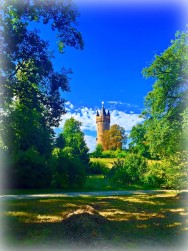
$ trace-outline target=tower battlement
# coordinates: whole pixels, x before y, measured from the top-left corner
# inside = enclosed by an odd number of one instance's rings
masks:
[[[102,102],[102,107],[100,111],[100,114],[97,110],[96,116],[97,132],[97,144],[101,144],[104,150],[103,138],[103,135],[105,130],[109,130],[110,128],[110,111],[106,112],[104,106],[104,102]]]

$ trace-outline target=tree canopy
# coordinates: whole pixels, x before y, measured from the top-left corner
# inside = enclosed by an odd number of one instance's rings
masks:
[[[124,128],[119,126],[120,125],[115,124],[110,127],[110,130],[108,130],[104,131],[103,138],[104,146],[104,150],[115,150],[119,149],[121,150],[123,145],[126,143],[127,137],[125,133],[125,129]]]
[[[188,90],[188,58],[187,54],[188,50],[187,41],[187,33],[179,32],[176,35],[176,39],[172,41],[170,46],[161,54],[155,57],[155,58],[151,65],[143,70],[144,75],[147,77],[153,77],[155,81],[152,91],[148,93],[145,99],[145,109],[143,113],[146,119],[145,124],[147,130],[145,135],[151,154],[161,157],[164,157],[183,150],[183,135],[182,128],[184,117],[184,113],[187,104]]]
[[[67,119],[63,128],[63,130],[62,134],[64,138],[65,142],[65,148],[69,148],[68,152],[74,156],[75,158],[79,158],[83,164],[84,164],[87,166],[89,162],[89,157],[88,152],[89,150],[86,144],[84,137],[84,133],[82,132],[80,126],[81,128],[82,123],[78,121],[73,118],[69,118],[71,119]]]
[[[0,123],[0,143],[1,151],[6,151],[11,162],[10,172],[14,180],[22,180],[21,178],[24,173],[31,177],[26,180],[31,183],[28,187],[34,187],[37,182],[37,160],[30,158],[32,153],[36,156],[40,156],[41,162],[41,174],[45,177],[44,173],[48,174],[48,166],[47,162],[51,155],[54,133],[53,128],[58,126],[60,121],[61,117],[65,112],[63,92],[70,91],[69,80],[69,74],[71,71],[66,69],[62,66],[60,71],[55,70],[52,61],[54,55],[49,46],[49,42],[45,41],[42,37],[39,29],[36,29],[36,24],[40,24],[38,27],[48,26],[54,33],[56,38],[53,42],[57,45],[60,53],[62,53],[67,45],[79,49],[83,49],[83,42],[81,34],[77,29],[77,18],[79,14],[77,7],[72,1],[66,0],[62,1],[58,0],[25,0],[21,1],[13,0],[4,0],[0,2],[1,13],[0,16],[0,29],[1,33],[0,40],[1,47],[0,52],[0,80],[1,84],[0,97]],[[27,187],[25,183],[22,186]]]

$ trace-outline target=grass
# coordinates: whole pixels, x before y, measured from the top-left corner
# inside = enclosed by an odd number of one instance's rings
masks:
[[[185,241],[185,236],[188,230],[188,221],[187,216],[188,202],[185,197],[178,197],[172,192],[162,193],[154,195],[146,195],[148,194],[129,196],[108,196],[92,197],[88,196],[52,198],[47,199],[17,200],[8,200],[1,208],[1,214],[4,220],[3,227],[3,238],[4,242],[9,243],[10,247],[21,247],[25,250],[30,247],[37,248],[45,248],[56,247],[62,250],[67,250],[69,246],[73,250],[84,250],[83,246],[87,250],[91,250],[91,247],[97,250],[123,250],[127,249],[148,250],[153,250],[154,246],[158,250],[168,250],[180,250]],[[73,232],[71,239],[67,239],[67,234],[62,221],[68,212],[74,211],[84,205],[90,205],[97,209],[100,214],[108,220],[107,224],[103,224],[91,231],[92,226],[88,225],[84,231],[81,239],[76,240]],[[79,225],[78,228],[74,231],[79,231]],[[89,237],[87,233],[91,233]],[[83,248],[78,248],[79,245]]]
[[[53,188],[45,189],[12,189],[0,190],[0,194],[3,195],[13,195],[32,194],[49,194],[53,193],[72,192],[78,192],[85,191],[83,192],[92,191],[99,191],[118,190],[146,190],[150,189],[157,190],[157,188],[145,185],[141,185],[137,184],[133,185],[122,186],[118,184],[114,184],[110,183],[108,179],[107,179],[102,175],[89,175],[86,180],[85,186],[81,188],[63,189],[51,189]]]
[[[111,168],[113,165],[114,161],[117,161],[117,158],[90,158],[90,162],[99,162],[103,163],[107,165],[107,167]]]

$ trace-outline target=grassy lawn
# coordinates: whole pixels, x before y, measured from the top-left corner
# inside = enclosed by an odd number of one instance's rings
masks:
[[[117,160],[117,158],[90,158],[90,162],[99,162],[103,163],[107,165],[107,167],[111,168],[115,160],[116,162]]]
[[[33,250],[42,249],[47,250],[51,248],[59,250],[98,250],[181,250],[185,242],[185,236],[188,230],[188,221],[187,214],[188,204],[187,197],[179,197],[172,192],[153,195],[146,195],[148,194],[129,196],[92,197],[88,196],[52,198],[48,199],[12,200],[8,200],[1,208],[1,215],[3,219],[3,241],[9,244],[10,248],[17,248],[25,250],[29,248]],[[75,222],[70,230],[63,222],[67,213],[72,212],[85,205],[89,205],[96,209],[99,214],[107,220],[102,223],[93,225],[89,222],[83,226],[83,222]]]

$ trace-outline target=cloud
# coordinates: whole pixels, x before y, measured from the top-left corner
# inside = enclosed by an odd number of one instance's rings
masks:
[[[84,133],[85,135],[85,139],[90,150],[91,151],[93,151],[96,145],[96,112],[97,111],[92,108],[84,107],[76,107],[72,104],[70,102],[66,102],[66,106],[67,112],[66,114],[62,116],[61,122],[59,127],[62,131],[65,122],[66,120],[71,118],[72,117],[81,122],[82,124],[81,129]],[[124,128],[126,132],[129,132],[135,124],[143,122],[143,118],[140,118],[140,114],[133,114],[133,112],[127,113],[124,112],[116,109],[112,109],[114,110],[110,111],[111,115],[111,125],[116,124]],[[90,135],[92,134],[93,136]]]
[[[95,150],[96,146],[96,137],[87,135],[84,136],[87,146],[89,147],[91,153],[92,152]]]
[[[108,103],[114,106],[114,107],[118,105],[123,105],[127,107],[135,107],[135,108],[139,106],[132,104],[130,104],[125,102],[119,101],[110,101],[106,102]]]
[[[140,114],[132,114],[134,113],[128,114],[122,111],[117,110],[113,110],[111,113],[111,125],[113,124],[117,124],[122,127],[127,131],[130,131],[134,125],[135,126],[137,124],[142,122],[143,120],[143,118],[140,118]]]
[[[95,117],[96,111],[91,108],[84,107],[75,109],[75,110],[72,108],[70,107],[74,107],[71,103],[70,104],[66,104],[67,113],[66,114],[62,116],[61,122],[59,127],[62,128],[63,128],[66,120],[71,118],[72,117],[81,122],[82,124],[81,129],[84,130],[92,131],[96,131],[96,124]]]

